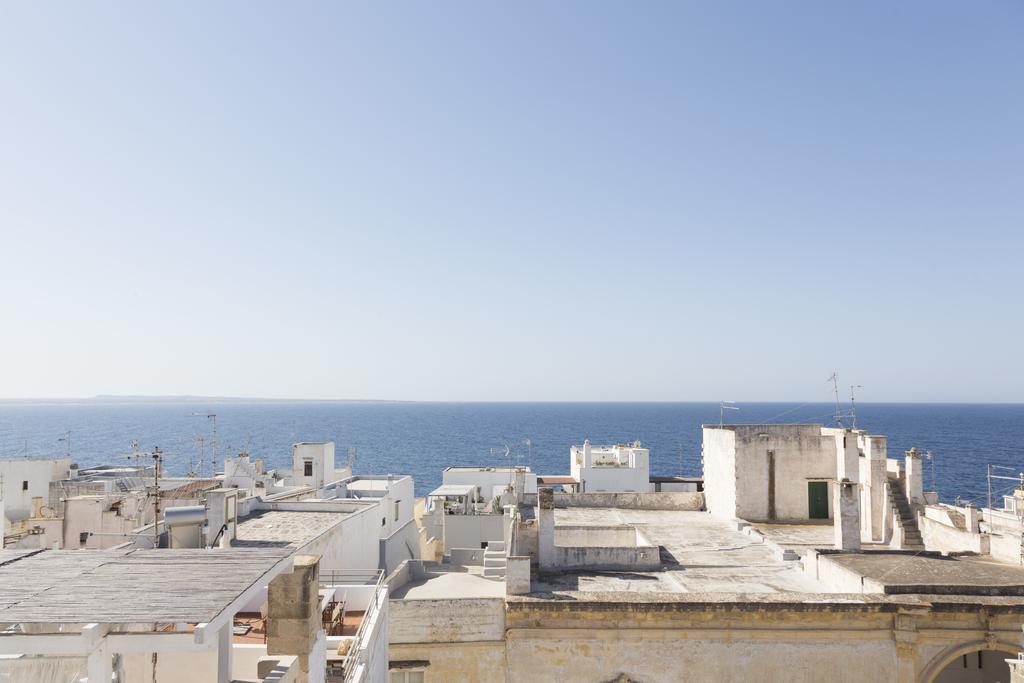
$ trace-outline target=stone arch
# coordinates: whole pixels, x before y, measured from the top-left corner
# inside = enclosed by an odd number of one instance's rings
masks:
[[[1021,645],[1002,641],[994,636],[990,636],[985,639],[953,646],[947,648],[934,657],[924,669],[918,680],[922,683],[933,683],[939,674],[948,665],[963,655],[978,651],[988,651],[995,650],[1007,653],[1009,658],[1015,657],[1022,649]]]

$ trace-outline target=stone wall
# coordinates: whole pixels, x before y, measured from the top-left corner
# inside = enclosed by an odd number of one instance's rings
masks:
[[[389,614],[390,644],[500,641],[504,638],[505,620],[504,600],[500,598],[452,598],[448,599],[425,599],[391,600]]]
[[[689,511],[702,510],[704,506],[704,494],[699,492],[612,492],[567,493],[554,493],[554,504],[555,508],[586,507]]]
[[[863,681],[903,683],[933,683],[935,673],[963,651],[984,650],[1014,651],[1020,647],[1020,624],[1024,607],[986,608],[957,600],[933,609],[901,605],[866,595],[836,595],[766,596],[764,600],[743,600],[740,596],[692,597],[676,601],[647,600],[609,603],[600,599],[577,601],[537,601],[527,596],[510,598],[507,617],[507,681],[550,680],[550,671],[569,672],[561,680],[603,683],[619,679],[652,683],[681,681]]]
[[[509,681],[506,672],[506,650],[504,641],[484,642],[437,644],[432,643],[408,644],[390,644],[390,658],[392,662],[426,662],[427,681],[434,682],[456,681],[470,683],[492,683]],[[547,672],[546,676],[534,680],[538,681],[548,681],[551,672]]]

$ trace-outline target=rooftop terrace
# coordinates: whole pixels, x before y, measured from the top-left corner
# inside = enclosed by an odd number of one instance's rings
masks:
[[[728,521],[715,518],[705,512],[606,508],[560,508],[555,510],[555,527],[568,525],[599,526],[622,524],[634,524],[652,544],[661,546],[662,571],[575,571],[541,575],[533,584],[533,592],[570,592],[574,591],[700,593],[717,592],[734,593],[825,592],[819,582],[801,571],[796,563],[779,560],[771,548],[736,530]]]

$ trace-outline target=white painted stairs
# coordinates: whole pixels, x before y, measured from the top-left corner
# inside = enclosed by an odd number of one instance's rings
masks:
[[[483,568],[483,577],[498,580],[504,580],[506,572],[506,551],[504,541],[488,542],[484,553]]]

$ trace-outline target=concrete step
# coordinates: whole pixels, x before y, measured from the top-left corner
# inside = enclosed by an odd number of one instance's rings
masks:
[[[492,567],[504,569],[507,565],[505,558],[489,558],[485,557],[483,565],[485,569],[489,567]]]
[[[505,579],[505,569],[503,568],[500,569],[496,568],[485,568],[483,574],[484,578],[493,579]]]
[[[492,551],[496,551],[505,552],[505,541],[494,541],[492,542],[488,542],[486,550]]]

